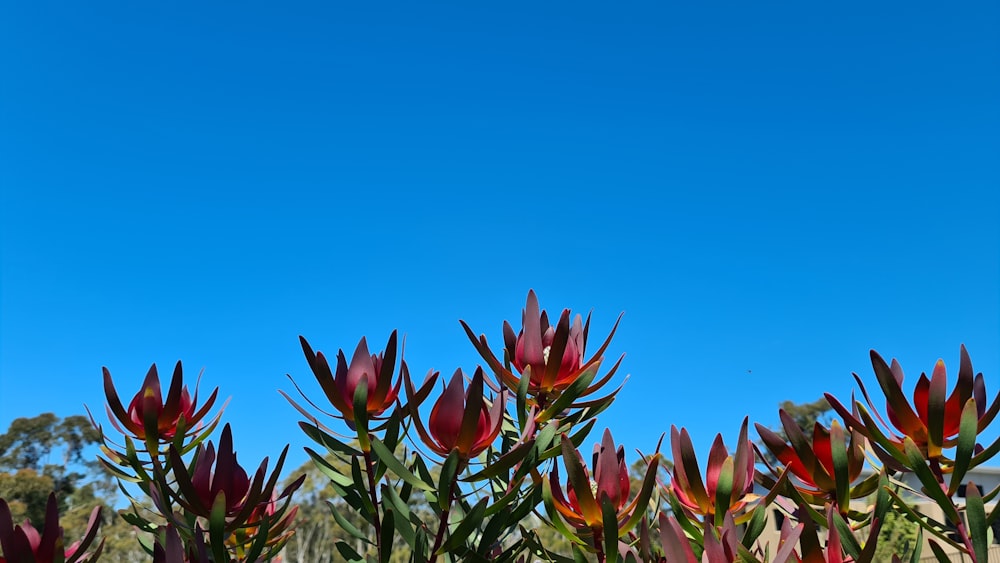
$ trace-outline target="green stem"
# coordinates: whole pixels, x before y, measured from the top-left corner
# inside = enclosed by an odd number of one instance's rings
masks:
[[[376,538],[376,546],[379,561],[382,560],[381,554],[382,550],[381,540],[382,534],[375,483],[376,485],[374,466],[374,462],[369,451],[364,451],[363,453],[366,463],[366,471],[368,478],[368,485],[369,493],[373,507],[373,524],[375,528]]]

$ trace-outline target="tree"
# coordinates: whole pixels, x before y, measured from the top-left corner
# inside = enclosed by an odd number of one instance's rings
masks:
[[[95,506],[103,505],[103,521],[98,535],[106,539],[102,559],[131,563],[147,562],[149,557],[136,540],[134,529],[118,516],[114,509],[117,488],[114,482],[86,452],[88,448],[99,443],[100,434],[84,415],[72,415],[61,419],[52,413],[43,413],[34,417],[14,419],[6,433],[0,435],[0,498],[7,500],[15,523],[27,520],[40,526],[44,519],[46,504],[49,494],[54,491],[59,502],[60,522],[70,542],[80,538],[86,529],[89,516]]]

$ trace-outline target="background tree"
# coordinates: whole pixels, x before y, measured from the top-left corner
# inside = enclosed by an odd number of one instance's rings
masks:
[[[112,478],[102,470],[91,451],[98,444],[100,434],[84,415],[73,415],[61,419],[53,413],[43,413],[36,416],[14,419],[6,433],[0,435],[0,497],[8,502],[15,522],[29,520],[37,525],[43,522],[48,495],[55,491],[59,503],[60,523],[70,541],[80,538],[86,529],[89,516],[95,506],[103,506],[103,521],[98,534],[106,539],[102,559],[127,563],[147,562],[151,557],[138,544],[134,529],[116,514],[117,488]]]

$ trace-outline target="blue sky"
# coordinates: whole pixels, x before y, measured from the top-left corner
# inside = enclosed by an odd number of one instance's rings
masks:
[[[191,379],[203,368],[202,392],[220,385],[242,462],[251,466],[291,442],[293,465],[305,460],[296,414],[278,395],[291,373],[316,400],[321,397],[297,345],[301,333],[319,350],[353,349],[361,335],[381,345],[394,327],[406,334],[407,359],[413,371],[474,369],[478,359],[457,322],[461,317],[500,346],[502,320],[518,321],[528,288],[536,289],[544,309],[593,310],[596,340],[626,311],[608,361],[624,352],[629,382],[603,420],[628,447],[649,451],[671,424],[688,427],[700,449],[719,431],[734,439],[743,416],[774,425],[780,400],[813,401],[825,390],[848,399],[854,370],[872,383],[869,348],[900,359],[911,383],[940,356],[956,371],[959,345],[965,342],[992,395],[1000,386],[1000,173],[1000,12],[996,3],[842,3],[832,6],[756,3],[505,4],[275,3],[5,3],[0,12],[0,424],[49,410],[64,416],[102,407],[101,366],[109,367],[123,395],[132,396],[152,361],[165,372],[181,358]]]

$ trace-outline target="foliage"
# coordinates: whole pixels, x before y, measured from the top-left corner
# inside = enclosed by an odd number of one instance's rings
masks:
[[[180,362],[163,394],[155,364],[128,403],[122,401],[107,369],[103,377],[112,436],[91,418],[92,428],[73,417],[61,422],[52,415],[20,420],[0,440],[0,492],[10,499],[0,505],[0,547],[7,558],[62,562],[60,524],[85,521],[83,548],[66,550],[66,559],[95,559],[104,551],[118,561],[138,560],[116,541],[131,534],[154,562],[342,561],[435,563],[441,561],[669,562],[702,563],[868,562],[919,556],[926,542],[939,562],[948,560],[948,551],[985,563],[992,527],[1000,516],[995,502],[1000,490],[982,491],[967,475],[1000,451],[1000,441],[981,445],[977,440],[1000,411],[1000,395],[988,402],[983,374],[975,374],[967,351],[961,347],[957,383],[949,393],[944,362],[919,377],[911,400],[903,393],[903,368],[872,351],[872,365],[886,405],[880,410],[862,385],[863,402],[843,403],[831,395],[807,405],[782,404],[778,431],[756,424],[759,442],[751,441],[749,420],[744,420],[736,443],[727,445],[719,434],[701,461],[687,429],[671,427],[667,457],[656,448],[633,457],[605,428],[596,444],[590,436],[600,414],[611,405],[620,387],[607,391],[621,362],[603,362],[618,322],[593,354],[586,353],[591,322],[566,310],[552,320],[529,291],[520,329],[504,322],[500,355],[465,323],[461,326],[486,365],[470,373],[457,368],[444,385],[433,368],[421,381],[414,379],[393,331],[384,349],[372,353],[362,337],[349,361],[341,349],[334,364],[300,336],[306,362],[331,408],[281,392],[299,413],[311,463],[279,483],[287,446],[271,468],[266,458],[254,472],[236,462],[233,428],[220,422],[224,406],[215,410],[218,388],[202,401],[184,385]],[[80,484],[84,447],[100,440],[100,465],[118,481],[132,505],[104,528],[105,539],[93,545],[100,507],[81,519],[82,507],[105,503],[107,488]],[[778,539],[762,539],[770,513],[784,514]],[[935,519],[913,508],[916,501],[933,503],[945,517]],[[30,524],[13,525],[15,513],[40,523],[41,534]],[[54,448],[63,453],[63,464],[47,463]],[[47,494],[44,511],[38,514],[39,498]]]

